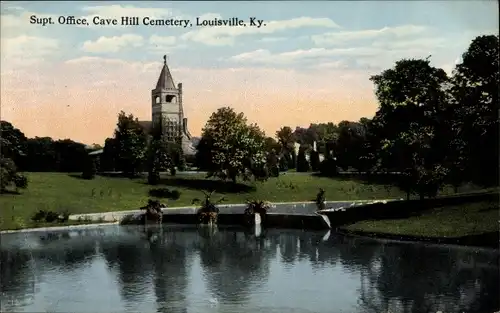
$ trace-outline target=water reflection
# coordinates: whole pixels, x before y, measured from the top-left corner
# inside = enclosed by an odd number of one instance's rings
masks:
[[[217,229],[189,227],[112,227],[75,231],[62,231],[46,233],[26,233],[2,235],[0,254],[1,268],[0,275],[1,311],[106,312],[254,312],[258,311],[275,312],[291,311],[298,312],[489,312],[499,308],[499,279],[498,252],[465,248],[386,243],[344,237],[333,234],[325,241],[323,232],[311,232],[280,230],[268,230],[258,237],[238,229],[224,228]]]

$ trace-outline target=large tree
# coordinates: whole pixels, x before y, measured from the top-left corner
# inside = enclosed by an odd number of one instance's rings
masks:
[[[266,165],[265,140],[265,135],[256,124],[249,125],[243,113],[236,113],[231,107],[222,107],[212,114],[202,131],[202,138],[197,148],[197,160],[203,158],[204,168],[209,171],[209,176],[214,176],[224,180],[229,179],[236,183],[238,177],[245,179],[260,177]]]
[[[25,154],[25,144],[27,139],[23,132],[22,132],[10,123],[6,121],[0,121],[0,155],[4,158],[9,158],[13,160],[18,165],[20,160]]]
[[[335,147],[335,154],[337,158],[339,167],[340,167],[346,170],[350,167],[358,169],[362,169],[362,160],[366,136],[366,126],[358,122],[342,121],[338,125],[338,136]]]
[[[452,101],[452,105],[446,117],[451,130],[450,139],[453,149],[450,153],[449,159],[454,179],[458,183],[462,180],[471,181],[483,185],[498,185],[498,168],[499,118],[498,113],[500,108],[498,100],[499,92],[499,37],[492,35],[487,36],[480,36],[474,39],[467,50],[462,56],[462,62],[457,65],[452,78],[452,84],[450,90]]]
[[[5,192],[9,187],[13,185],[17,188],[27,188],[27,181],[26,177],[18,173],[16,163],[19,163],[21,158],[25,156],[24,145],[26,138],[24,134],[10,123],[5,121],[0,121],[0,128],[1,132],[0,137],[0,193]]]
[[[417,192],[421,198],[425,195],[435,195],[448,172],[443,166],[444,152],[436,134],[439,129],[438,113],[446,106],[446,93],[443,87],[448,80],[446,73],[441,69],[432,67],[429,60],[404,59],[395,63],[394,68],[383,71],[380,75],[371,76],[376,88],[376,93],[380,106],[373,121],[374,130],[379,141],[378,152],[380,159],[381,170],[395,170],[403,173],[401,185],[408,193]]]
[[[172,175],[176,174],[175,166],[178,165],[182,157],[182,149],[178,143],[167,141],[162,132],[163,127],[162,124],[162,119],[151,131],[148,147],[147,159],[148,157],[148,182],[151,184],[155,184],[159,182],[160,176],[160,172],[169,170]]]
[[[141,168],[145,160],[146,155],[147,135],[137,119],[131,114],[127,115],[125,112],[121,111],[118,116],[118,120],[117,127],[115,131],[115,136],[117,148],[117,162],[121,171],[130,176],[135,175]]]

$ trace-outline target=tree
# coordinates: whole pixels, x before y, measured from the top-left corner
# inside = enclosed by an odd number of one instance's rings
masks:
[[[247,125],[247,120],[243,113],[237,113],[231,108],[225,107],[219,109],[213,113],[203,129],[201,142],[197,147],[197,155],[205,157],[204,165],[209,172],[208,177],[214,176],[224,180],[229,179],[234,182],[240,177],[246,180],[252,177],[257,178],[263,171],[266,166],[265,139],[265,135],[256,124]]]
[[[6,158],[12,159],[19,166],[20,159],[25,155],[25,144],[27,140],[26,136],[20,130],[16,128],[10,123],[6,121],[0,121],[0,156]]]
[[[306,158],[306,149],[301,148],[299,151],[297,158],[297,172],[307,172],[309,169],[309,163]]]
[[[285,126],[276,132],[276,138],[277,138],[282,150],[282,152],[289,152],[293,150],[294,149],[295,137],[292,130],[289,126]]]
[[[336,141],[336,154],[338,161],[340,167],[346,170],[350,167],[358,169],[360,168],[360,158],[362,157],[366,134],[366,129],[361,123],[345,121],[343,121],[338,124],[338,137]]]
[[[117,147],[117,153],[118,157],[117,159],[120,170],[130,176],[134,176],[141,168],[145,159],[146,154],[147,136],[139,122],[132,114],[128,115],[125,112],[121,111],[118,116],[117,130],[115,130],[115,136]]]
[[[415,190],[423,199],[424,195],[434,195],[443,182],[447,172],[444,166],[444,152],[439,144],[439,137],[435,134],[439,127],[438,114],[446,105],[446,94],[442,86],[448,81],[446,73],[441,69],[431,67],[428,60],[405,59],[397,62],[394,68],[383,71],[380,75],[371,76],[376,88],[376,93],[380,106],[374,119],[376,135],[379,139],[378,152],[380,159],[381,170],[395,170],[407,174],[405,181],[400,185],[409,193]]]
[[[498,185],[498,168],[499,118],[498,113],[500,108],[498,99],[500,74],[498,57],[499,51],[499,37],[492,35],[487,36],[480,36],[474,39],[467,50],[462,56],[462,62],[457,65],[453,74],[450,91],[451,97],[451,106],[443,120],[448,121],[448,129],[452,130],[447,136],[452,148],[449,152],[448,162],[451,168],[452,180],[456,185],[463,181],[470,181],[485,186]]]
[[[118,157],[118,149],[117,140],[114,138],[106,138],[105,143],[101,157],[101,169],[104,171],[115,171],[117,167],[116,165],[116,161]]]
[[[97,171],[96,161],[91,156],[87,156],[87,157],[84,162],[85,166],[83,171],[82,174],[82,178],[87,179],[94,179]]]
[[[10,188],[13,184],[16,188],[20,188],[24,189],[27,188],[28,182],[25,176],[18,173],[16,166],[13,160],[9,158],[5,158],[0,156],[0,193],[3,193],[7,191],[9,186]]]
[[[275,152],[275,150],[271,150],[273,151],[267,152],[267,158],[266,163],[267,167],[269,170],[269,175],[273,177],[277,177],[279,176],[280,168],[279,170],[278,158]]]
[[[274,138],[270,137],[266,137],[265,140],[265,148],[266,152],[270,153],[272,152],[277,153],[281,151],[281,144],[277,142]]]
[[[319,153],[318,151],[311,150],[310,153],[310,157],[311,169],[314,171],[318,171],[319,169],[320,162]]]

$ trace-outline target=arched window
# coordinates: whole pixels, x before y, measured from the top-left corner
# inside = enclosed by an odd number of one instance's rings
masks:
[[[167,95],[165,99],[167,103],[170,103],[175,102],[175,96],[173,95]]]
[[[161,100],[160,97],[161,96],[156,96],[155,99],[155,103],[158,104],[159,104]]]

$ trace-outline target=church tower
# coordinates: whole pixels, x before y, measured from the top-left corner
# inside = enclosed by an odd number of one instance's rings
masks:
[[[152,127],[155,128],[161,125],[162,131],[162,136],[168,141],[180,143],[183,149],[186,154],[193,154],[193,148],[190,141],[191,137],[187,128],[187,118],[184,117],[182,98],[183,94],[182,85],[180,82],[176,87],[168,66],[166,60],[166,56],[164,56],[164,64],[157,82],[156,88],[151,91],[152,101]]]

